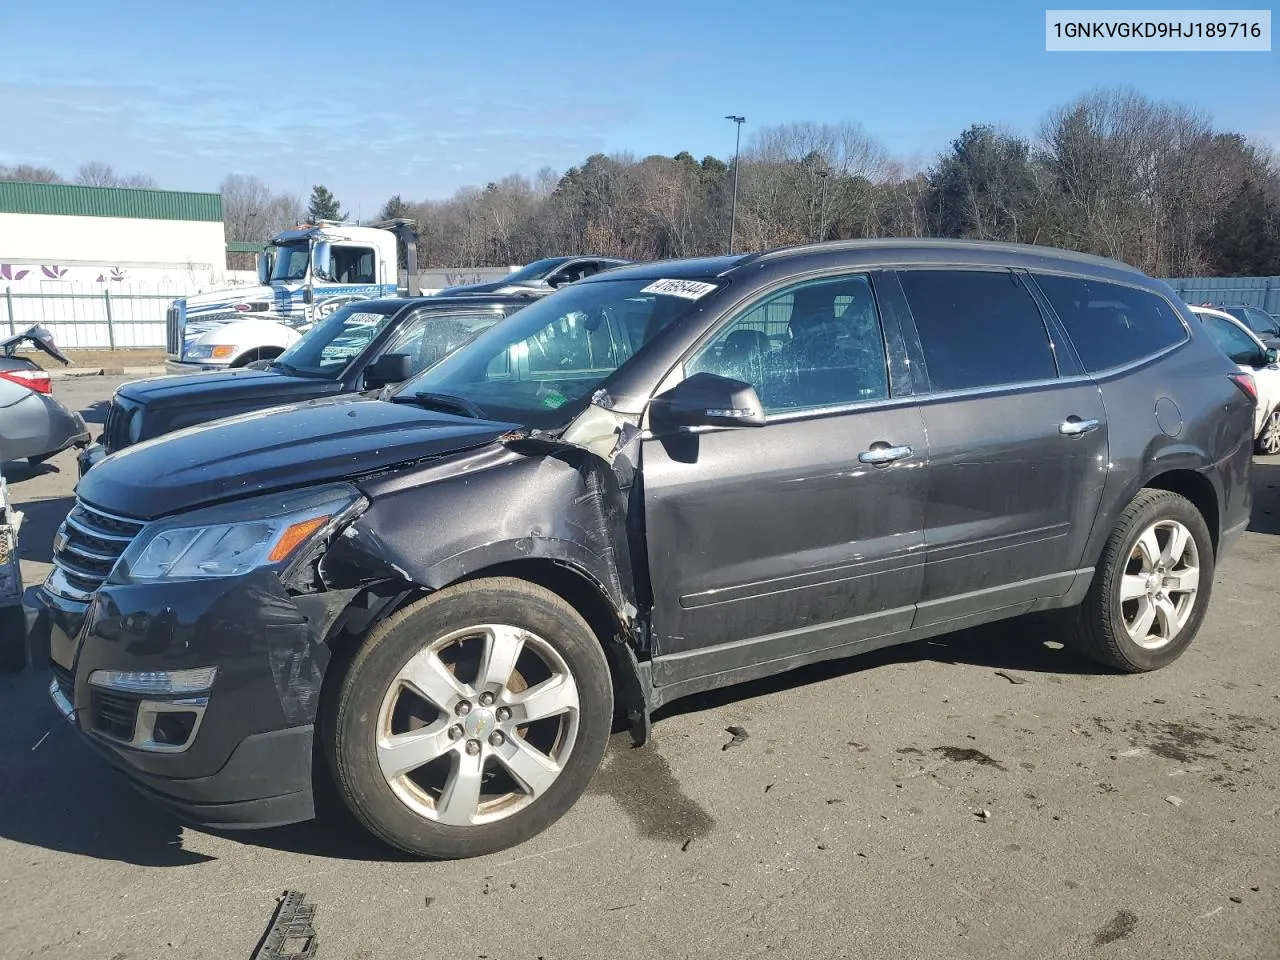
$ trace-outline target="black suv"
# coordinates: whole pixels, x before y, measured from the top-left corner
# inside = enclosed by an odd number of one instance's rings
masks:
[[[409,378],[464,344],[475,335],[529,303],[528,298],[487,295],[461,298],[435,297],[362,300],[341,307],[310,330],[276,359],[261,362],[262,368],[154,378],[130,382],[117,389],[108,408],[100,440],[78,456],[81,477],[106,456],[137,443],[176,430],[269,407],[380,388]]]
[[[123,451],[82,478],[41,595],[52,627],[53,698],[66,717],[149,795],[199,822],[259,826],[312,817],[314,772],[376,836],[416,854],[450,858],[491,852],[527,839],[562,816],[587,786],[618,718],[642,741],[656,706],[697,691],[1031,612],[1059,609],[1080,649],[1119,671],[1166,666],[1190,645],[1204,618],[1219,556],[1250,519],[1252,381],[1223,356],[1166,285],[1114,261],[1035,247],[956,242],[864,241],[621,268],[571,285],[509,317],[393,393],[326,400],[189,430]]]

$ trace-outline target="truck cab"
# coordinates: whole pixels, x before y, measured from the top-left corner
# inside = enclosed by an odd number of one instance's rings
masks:
[[[305,329],[340,306],[355,301],[397,295],[398,242],[403,239],[410,251],[415,251],[411,220],[394,220],[367,227],[325,221],[280,232],[265,245],[258,259],[258,285],[230,288],[177,299],[169,306],[166,319],[167,373],[198,373],[236,368],[277,357],[300,338]]]

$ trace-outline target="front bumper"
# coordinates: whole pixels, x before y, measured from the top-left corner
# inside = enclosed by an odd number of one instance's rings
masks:
[[[266,827],[313,817],[312,780],[312,735],[320,686],[330,653],[322,638],[337,605],[331,593],[291,598],[272,573],[261,571],[234,580],[102,587],[86,605],[40,590],[41,619],[47,625],[53,682],[50,694],[59,711],[89,743],[149,797],[191,822],[219,827]],[[138,672],[186,670],[205,666],[218,666],[212,688],[198,696],[200,714],[187,742],[158,746],[147,738],[156,710],[196,710],[191,695],[129,694],[89,685],[89,677],[96,669]]]
[[[184,375],[224,371],[230,368],[229,362],[220,362],[182,361],[171,355],[167,355],[164,364],[165,374],[176,375]]]

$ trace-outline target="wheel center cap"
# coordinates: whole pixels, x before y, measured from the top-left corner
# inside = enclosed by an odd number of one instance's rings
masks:
[[[479,708],[474,710],[463,720],[463,728],[469,738],[476,739],[484,738],[496,728],[496,719],[493,711],[489,709]]]

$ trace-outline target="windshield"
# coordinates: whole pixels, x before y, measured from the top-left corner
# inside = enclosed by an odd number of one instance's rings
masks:
[[[591,282],[563,288],[552,296],[529,305],[417,377],[405,382],[395,393],[395,400],[406,402],[436,398],[460,401],[487,419],[513,421],[544,430],[567,422],[589,403],[590,397],[616,370],[672,324],[697,309],[699,300],[718,287],[714,282],[655,280],[651,278]]]
[[[561,257],[557,258],[549,258],[535,261],[510,274],[503,278],[503,282],[514,283],[542,280],[549,276],[558,268],[568,262],[568,258]]]
[[[309,244],[305,241],[273,245],[274,261],[271,276],[272,282],[298,281],[306,277],[309,258]]]
[[[338,377],[352,359],[359,355],[405,304],[399,303],[356,302],[340,308],[305,334],[302,338],[282,353],[275,362],[288,372],[309,376]]]

